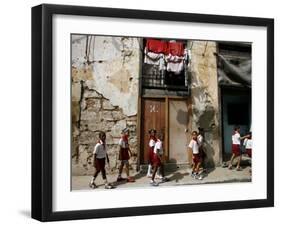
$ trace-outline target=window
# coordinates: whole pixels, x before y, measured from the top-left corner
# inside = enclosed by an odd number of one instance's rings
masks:
[[[143,40],[144,42],[142,76],[142,87],[148,89],[156,89],[177,90],[181,90],[185,91],[188,90],[187,68],[188,60],[188,56],[186,46],[187,42],[182,40],[153,39],[148,38]]]

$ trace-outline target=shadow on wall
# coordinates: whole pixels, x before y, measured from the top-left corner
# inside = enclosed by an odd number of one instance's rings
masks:
[[[215,152],[213,147],[212,146],[209,142],[205,140],[204,146],[204,150],[206,155],[204,162],[204,167],[209,168],[213,168],[215,167],[214,156]]]
[[[199,123],[200,127],[204,128],[205,130],[204,138],[205,142],[204,141],[204,146],[206,157],[204,163],[207,168],[211,168],[215,167],[214,157],[215,153],[214,146],[213,148],[212,142],[213,144],[215,130],[214,129],[215,123],[214,121],[215,111],[213,107],[214,106],[207,105],[204,112],[200,115],[199,119]]]
[[[177,117],[176,118],[178,123],[182,125],[188,125],[189,121],[189,116],[188,118],[189,112],[185,111],[184,112],[181,108],[177,113]]]

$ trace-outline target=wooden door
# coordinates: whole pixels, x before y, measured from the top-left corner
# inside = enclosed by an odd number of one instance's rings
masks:
[[[188,110],[187,101],[185,100],[174,100],[170,99],[169,102],[169,162],[178,163],[185,163],[190,162],[189,156],[188,156],[186,150],[187,152],[188,141],[185,130],[188,129],[188,122],[189,124],[188,117]]]
[[[148,150],[149,136],[148,131],[153,128],[155,128],[157,132],[162,132],[164,135],[164,140],[165,138],[165,100],[164,98],[158,99],[143,99],[142,102],[142,125],[142,140],[141,138],[142,146],[142,156],[141,163],[147,163],[148,157]],[[165,144],[165,141],[163,141],[163,144]]]

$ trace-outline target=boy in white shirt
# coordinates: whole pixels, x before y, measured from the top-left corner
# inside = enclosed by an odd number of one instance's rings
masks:
[[[92,179],[89,185],[92,188],[97,188],[97,185],[95,184],[95,180],[98,175],[101,171],[102,175],[102,177],[104,181],[105,185],[105,189],[110,189],[114,187],[107,181],[105,167],[105,163],[106,159],[108,164],[109,164],[109,160],[107,152],[106,144],[105,143],[106,135],[105,133],[101,131],[99,134],[99,140],[97,144],[95,146],[93,153],[94,159],[94,163],[95,171]]]
[[[193,157],[192,156],[193,162],[193,166],[191,176],[196,179],[202,180],[203,179],[202,175],[199,175],[199,171],[200,167],[202,161],[201,156],[199,152],[199,146],[197,138],[198,134],[197,131],[193,131],[192,134],[192,139],[189,144],[188,148],[192,151]]]
[[[122,181],[127,180],[127,182],[135,182],[135,179],[129,175],[129,160],[132,155],[132,153],[129,147],[129,141],[128,143],[129,134],[129,130],[128,128],[124,128],[121,133],[121,137],[119,141],[119,157],[120,163],[118,176],[117,181],[118,182]],[[121,177],[123,169],[124,165],[127,176],[127,178],[126,179]]]
[[[246,153],[251,159],[252,157],[252,133],[250,132],[248,136],[249,137],[245,139],[243,144],[245,147]],[[251,174],[251,167],[249,171]]]
[[[232,156],[230,160],[228,168],[231,169],[232,169],[232,165],[233,161],[237,156],[238,158],[238,160],[236,168],[237,171],[240,171],[241,169],[240,165],[241,161],[241,153],[240,149],[241,141],[242,140],[248,137],[248,135],[247,135],[243,137],[240,136],[240,128],[241,127],[237,126],[235,127],[234,128],[234,134],[232,136]]]
[[[252,136],[251,131],[248,136],[249,137],[245,139],[243,144],[245,147],[245,149],[247,154],[251,159],[252,155]]]
[[[155,177],[158,169],[160,169],[161,176],[160,179],[164,182],[168,181],[169,180],[165,177],[164,176],[164,167],[162,161],[162,157],[164,153],[163,150],[163,143],[162,143],[164,136],[161,132],[158,136],[158,140],[157,138],[154,148],[153,155],[153,172],[152,177],[150,183],[150,184],[154,186],[158,186],[158,184],[159,183],[155,182]]]

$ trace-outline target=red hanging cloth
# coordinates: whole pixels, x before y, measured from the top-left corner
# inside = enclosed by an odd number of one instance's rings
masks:
[[[159,53],[164,53],[164,55],[167,51],[167,42],[161,40],[153,39],[147,39],[146,46],[148,51],[150,52]]]
[[[183,56],[184,54],[184,44],[181,42],[169,42],[168,45],[168,53],[174,56]]]

